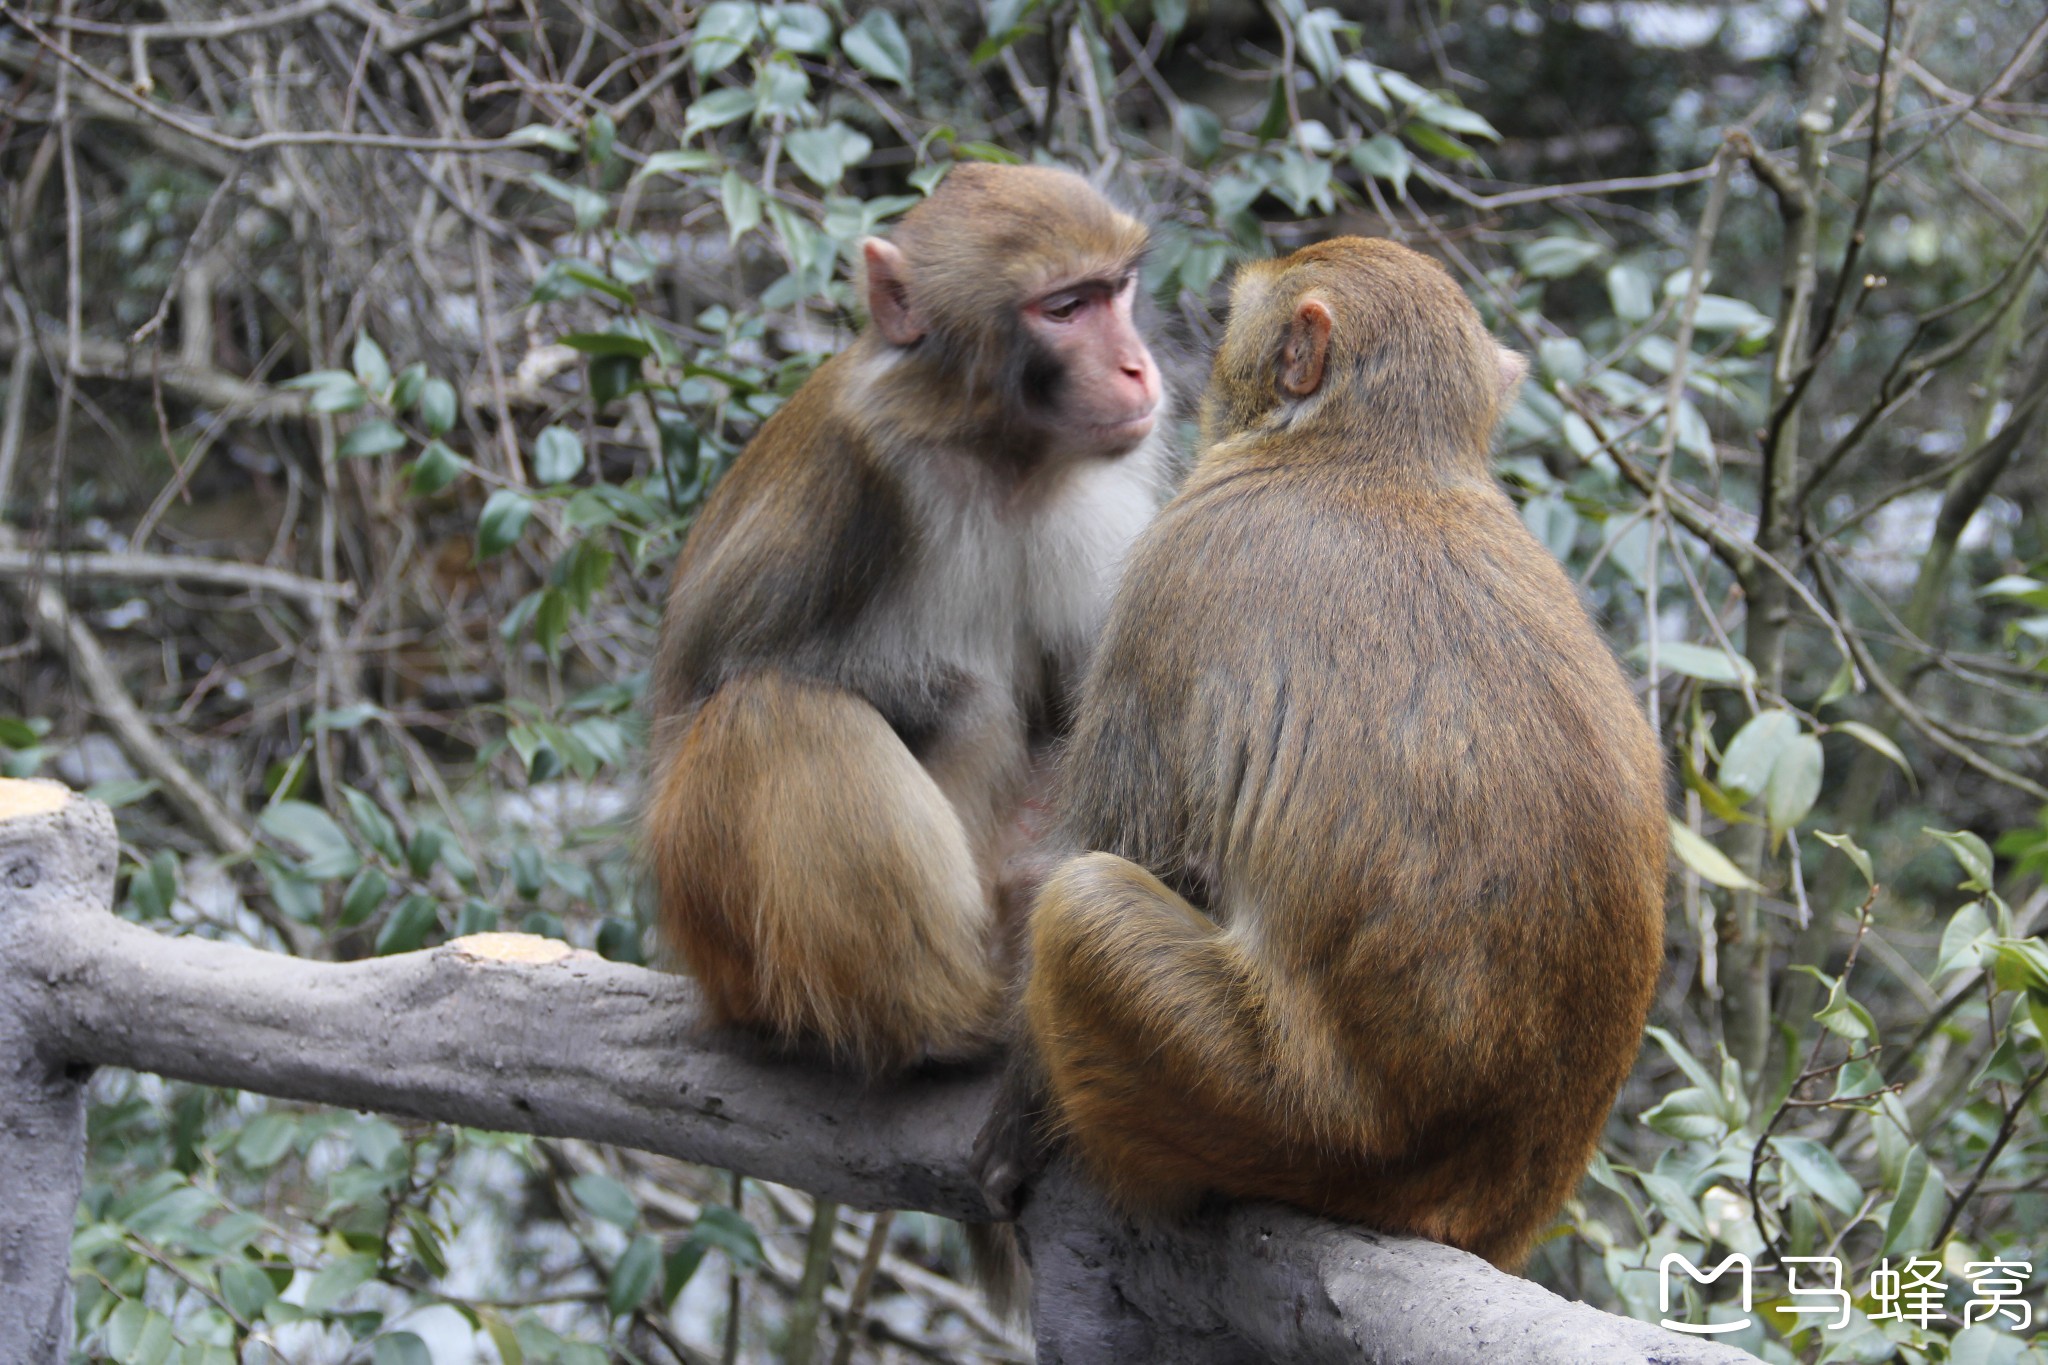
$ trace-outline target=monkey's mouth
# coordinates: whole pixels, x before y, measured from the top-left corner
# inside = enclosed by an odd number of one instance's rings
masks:
[[[1134,446],[1151,434],[1156,423],[1157,409],[1156,405],[1139,415],[1114,422],[1090,424],[1089,429],[1092,436],[1102,445],[1123,448]]]

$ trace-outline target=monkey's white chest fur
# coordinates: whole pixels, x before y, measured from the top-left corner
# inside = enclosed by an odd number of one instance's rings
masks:
[[[1037,675],[1046,658],[1077,668],[1085,660],[1099,632],[1131,548],[1158,511],[1166,493],[1168,450],[1157,433],[1121,459],[1075,464],[1034,497],[1018,496],[981,471],[971,469],[954,479],[927,482],[922,537],[916,560],[916,588],[899,599],[916,610],[899,614],[888,628],[905,652],[959,670],[995,687],[1014,687]]]

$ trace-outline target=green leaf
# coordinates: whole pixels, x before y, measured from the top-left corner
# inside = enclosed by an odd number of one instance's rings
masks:
[[[1871,726],[1857,721],[1843,721],[1830,726],[1832,730],[1850,735],[1896,765],[1916,785],[1914,772],[1905,755],[1891,739]]]
[[[1867,852],[1850,836],[1815,830],[1816,837],[1845,855],[1857,868],[1868,886],[1875,887],[1873,862]]]
[[[1604,256],[1607,250],[1599,244],[1567,237],[1546,237],[1524,244],[1517,253],[1524,272],[1537,279],[1556,279],[1570,276]]]
[[[1829,998],[1814,1017],[1829,1031],[1854,1043],[1876,1038],[1877,1028],[1870,1013],[1846,991],[1846,982],[1840,979],[1830,979],[1813,968],[1813,974],[1829,985]]]
[[[1900,1251],[1915,1255],[1937,1253],[1941,1250],[1928,1245],[1943,1218],[1947,1201],[1938,1169],[1934,1168],[1922,1148],[1916,1143],[1909,1151],[1903,1164],[1897,1193],[1888,1216],[1881,1256]]]
[[[690,54],[692,66],[700,78],[710,76],[730,65],[741,56],[759,33],[761,27],[757,5],[739,0],[719,0],[702,10],[692,35]]]
[[[1951,917],[1941,941],[1934,975],[1941,976],[1953,971],[1988,966],[1994,960],[1997,937],[1983,901],[1973,900],[1960,907]]]
[[[304,802],[288,800],[274,803],[258,818],[258,825],[266,833],[300,851],[305,861],[299,871],[312,880],[329,880],[351,877],[360,865],[359,855],[341,829],[324,810]]]
[[[873,148],[869,138],[836,121],[824,127],[791,132],[785,140],[785,149],[800,171],[822,189],[834,189],[843,178],[847,168],[864,160]]]
[[[1412,160],[1406,148],[1395,138],[1382,134],[1362,142],[1352,149],[1349,160],[1360,173],[1389,183],[1398,198],[1405,198],[1407,183],[1412,170]]]
[[[1996,940],[1994,952],[1993,969],[1996,982],[2001,989],[2048,992],[2048,945],[2037,938]]]
[[[1876,1065],[1866,1056],[1857,1058],[1846,1063],[1838,1074],[1836,1088],[1831,1098],[1836,1100],[1861,1099],[1877,1095],[1886,1090],[1886,1081]]]
[[[222,1298],[237,1318],[246,1323],[254,1323],[277,1295],[268,1277],[256,1266],[245,1260],[229,1260],[218,1264],[217,1277]]]
[[[559,343],[587,355],[602,357],[620,357],[645,358],[653,352],[653,346],[642,337],[620,332],[581,332],[563,335]]]
[[[743,1273],[763,1263],[764,1255],[758,1234],[749,1222],[735,1210],[721,1205],[710,1205],[703,1208],[689,1235],[689,1240],[725,1254],[735,1269]]]
[[[908,43],[896,18],[886,10],[872,9],[842,35],[840,48],[857,67],[881,79],[907,86],[910,82],[912,57]]]
[[[570,482],[582,469],[585,462],[585,450],[580,436],[571,429],[558,425],[551,425],[542,431],[536,441],[533,464],[533,476],[538,484],[554,485]]]
[[[1656,1172],[1641,1172],[1638,1177],[1652,1202],[1668,1221],[1685,1233],[1703,1242],[1711,1240],[1697,1202],[1675,1178]]]
[[[1641,1121],[1659,1133],[1684,1141],[1715,1141],[1728,1129],[1719,1095],[1696,1087],[1683,1087],[1668,1094],[1641,1115]]]
[[[1342,64],[1342,77],[1346,85],[1362,100],[1384,114],[1392,113],[1392,104],[1374,65],[1361,58],[1351,58]]]
[[[1576,386],[1585,379],[1590,362],[1590,358],[1583,343],[1575,337],[1545,337],[1538,343],[1537,356],[1541,372],[1569,386]]]
[[[1960,885],[1962,889],[1987,893],[1994,890],[1994,860],[1990,849],[1980,837],[1969,831],[1944,832],[1930,828],[1923,828],[1923,832],[1932,836],[1947,848],[1963,868],[1965,879]]]
[[[1632,325],[1644,323],[1654,314],[1655,304],[1652,285],[1645,272],[1633,265],[1618,263],[1607,269],[1606,280],[1610,303],[1617,317]]]
[[[250,1119],[237,1136],[234,1146],[235,1157],[246,1167],[253,1171],[267,1171],[292,1150],[298,1127],[296,1119],[287,1113],[264,1112]]]
[[[2007,575],[1996,579],[1979,590],[1979,596],[1999,597],[2023,603],[2041,609],[2048,610],[2048,584],[2032,577],[2021,575]]]
[[[353,347],[351,362],[355,375],[362,385],[373,394],[384,394],[390,390],[393,379],[391,368],[384,352],[367,332],[359,332]]]
[[[465,901],[459,913],[453,937],[460,937],[497,930],[500,923],[500,916],[496,907],[471,897]]]
[[[376,1339],[373,1355],[373,1365],[433,1365],[433,1359],[424,1341],[414,1333],[399,1330]]]
[[[167,1365],[177,1344],[169,1319],[148,1309],[138,1300],[130,1299],[122,1302],[108,1320],[104,1330],[106,1348],[110,1357],[120,1365]]]
[[[1176,126],[1185,144],[1190,162],[1197,165],[1206,164],[1215,158],[1221,150],[1222,125],[1218,116],[1206,107],[1184,102],[1175,107]]]
[[[422,387],[419,402],[419,411],[422,424],[430,437],[439,438],[453,427],[457,414],[457,395],[449,381],[437,378],[429,378]]]
[[[1402,134],[1421,150],[1449,160],[1460,161],[1476,160],[1478,154],[1465,144],[1425,122],[1411,121],[1403,126]]]
[[[701,132],[727,125],[755,113],[757,106],[757,97],[749,87],[732,87],[713,90],[692,103],[686,111],[682,138],[687,141]]]
[[[1735,890],[1760,891],[1762,887],[1739,868],[1718,849],[1676,819],[1670,819],[1670,827],[1673,850],[1685,866],[1713,885]]]
[[[1376,76],[1387,94],[1406,108],[1418,108],[1438,98],[1437,96],[1399,71],[1386,68],[1375,68]]]
[[[638,1225],[640,1215],[636,1202],[624,1186],[610,1177],[598,1172],[583,1172],[571,1181],[570,1189],[577,1202],[592,1215],[629,1231]]]
[[[1694,319],[1695,329],[1703,333],[1738,333],[1751,337],[1767,336],[1773,328],[1772,320],[1745,301],[1716,295],[1702,295]]]
[[[639,380],[641,364],[639,360],[624,356],[595,357],[589,364],[590,395],[593,403],[601,408],[626,395]]]
[[[1799,720],[1791,713],[1783,710],[1770,710],[1759,713],[1744,724],[1726,746],[1716,779],[1723,790],[1741,794],[1744,799],[1760,795],[1769,788],[1772,775],[1781,759],[1800,734]]]
[[[1284,136],[1290,129],[1290,115],[1285,86],[1280,79],[1274,79],[1270,85],[1265,112],[1253,135],[1262,143]]]
[[[434,439],[424,447],[418,460],[410,464],[409,492],[416,497],[428,497],[442,492],[468,469],[467,463],[442,442]]]
[[[650,1236],[639,1236],[630,1242],[614,1268],[607,1289],[607,1305],[613,1315],[625,1314],[644,1301],[662,1271],[662,1259],[658,1242]]]
[[[520,538],[532,516],[532,505],[528,496],[516,489],[500,488],[492,493],[481,512],[478,523],[477,542],[479,559],[488,559],[506,550]]]
[[[397,376],[393,384],[390,402],[395,411],[402,412],[410,410],[417,402],[428,377],[428,373],[424,365],[417,362],[406,367]]]
[[[431,897],[414,893],[403,900],[386,921],[375,942],[375,953],[381,956],[414,951],[421,947],[429,934],[439,927],[439,907]]]
[[[422,824],[416,830],[408,845],[406,857],[408,868],[415,877],[427,877],[442,855],[447,841],[446,833],[435,825]]]
[[[1863,1189],[1827,1147],[1811,1139],[1779,1136],[1771,1139],[1772,1148],[1799,1182],[1824,1202],[1844,1215],[1853,1215],[1863,1204]]]
[[[356,425],[338,445],[337,457],[342,459],[372,457],[397,451],[406,445],[406,437],[392,422],[381,418],[374,418]]]
[[[617,131],[615,121],[608,112],[600,110],[592,115],[585,130],[585,152],[592,163],[601,165],[612,158],[615,148]]]
[[[309,1313],[323,1314],[332,1312],[342,1301],[372,1278],[377,1270],[376,1258],[365,1254],[352,1254],[337,1257],[314,1275],[306,1290],[304,1306]]]
[[[569,205],[578,231],[589,231],[601,223],[609,210],[609,201],[604,194],[581,185],[571,185],[545,173],[535,172],[530,175],[531,182],[547,193]]]
[[[316,413],[339,414],[359,410],[368,400],[367,391],[350,372],[325,370],[297,376],[282,383],[280,388],[309,390],[308,407]]]
[[[753,88],[755,93],[757,117],[768,118],[808,119],[815,113],[809,101],[811,87],[808,73],[798,64],[787,60],[757,64]]]
[[[645,163],[632,177],[636,181],[653,175],[679,175],[700,173],[718,169],[722,163],[718,154],[707,150],[678,149],[654,153],[648,157]]]
[[[376,867],[365,867],[351,884],[344,897],[339,920],[342,927],[351,927],[363,923],[382,906],[390,888],[389,878]]]
[[[154,779],[144,780],[111,780],[94,784],[86,789],[86,795],[112,808],[118,809],[145,799],[159,790],[162,784]],[[9,773],[8,776],[25,776],[33,774],[19,774]]]
[[[1816,703],[1815,710],[1825,707],[1850,696],[1858,688],[1858,676],[1850,660],[1844,658]]]
[[[477,1308],[476,1314],[497,1353],[501,1365],[526,1365],[525,1352],[517,1331],[497,1310],[489,1308]]]
[[[771,10],[766,17],[766,25],[771,41],[781,50],[808,55],[820,55],[829,51],[832,35],[832,21],[824,11],[811,4],[787,4]]]
[[[1437,127],[1453,133],[1479,137],[1499,143],[1501,136],[1489,121],[1475,111],[1439,99],[1421,106],[1416,111],[1417,117]]]
[[[1809,734],[1800,734],[1789,742],[1774,764],[1764,798],[1767,817],[1774,836],[1793,827],[1811,811],[1822,786],[1824,754],[1819,738]]]
[[[721,206],[728,225],[728,239],[731,244],[760,225],[763,217],[765,202],[761,191],[737,171],[728,170],[721,179]]]
[[[1756,679],[1755,669],[1747,660],[1719,649],[1684,643],[1660,641],[1658,649],[1659,667],[1665,672],[1681,674],[1711,684],[1734,686],[1747,682],[1753,685]],[[1629,652],[1629,659],[1640,664],[1647,661],[1647,650],[1639,644]]]
[[[1976,1090],[1988,1083],[1998,1083],[2010,1085],[2024,1085],[2028,1072],[2018,1040],[2009,1033],[2000,1038],[1997,1046],[1969,1082],[1969,1089]]]
[[[1298,53],[1324,84],[1336,80],[1342,60],[1337,39],[1339,30],[1356,31],[1356,25],[1346,24],[1335,9],[1320,8],[1301,14],[1294,25]]]
[[[507,142],[517,145],[525,145],[545,147],[564,154],[574,154],[579,147],[574,135],[566,130],[538,124],[528,124],[517,129],[507,136]]]

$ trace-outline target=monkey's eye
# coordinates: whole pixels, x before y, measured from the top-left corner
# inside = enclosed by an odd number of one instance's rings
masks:
[[[1067,322],[1072,320],[1084,306],[1086,299],[1079,295],[1068,295],[1055,298],[1042,305],[1040,310],[1043,316],[1055,322]]]

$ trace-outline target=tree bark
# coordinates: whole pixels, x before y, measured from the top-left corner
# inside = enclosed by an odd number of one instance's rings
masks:
[[[68,1241],[83,1170],[85,1078],[93,1066],[118,1065],[190,1081],[463,1125],[612,1142],[750,1174],[863,1208],[915,1208],[973,1222],[986,1216],[967,1156],[994,1089],[988,1073],[960,1068],[869,1085],[700,1025],[692,983],[526,935],[482,934],[427,951],[347,964],[314,962],[196,938],[169,938],[109,915],[117,851],[106,808],[48,783],[0,782],[0,1361],[53,1365],[69,1353]],[[1136,1365],[1139,1361],[1628,1362],[1688,1365],[1751,1360],[1744,1353],[1567,1302],[1450,1247],[1361,1232],[1286,1210],[1248,1206],[1142,1228],[1108,1213],[1086,1181],[1059,1165],[1033,1190],[1022,1223],[1036,1271],[1034,1302],[1041,1360],[1069,1365]]]

